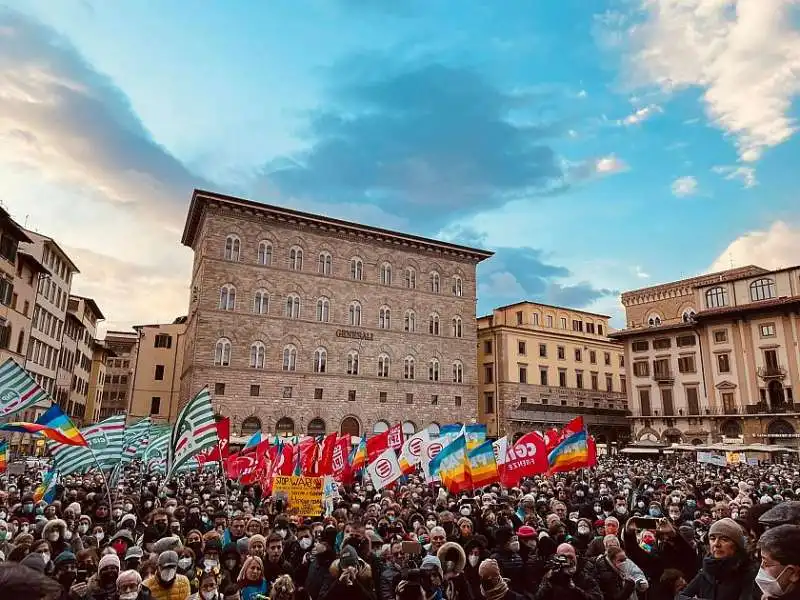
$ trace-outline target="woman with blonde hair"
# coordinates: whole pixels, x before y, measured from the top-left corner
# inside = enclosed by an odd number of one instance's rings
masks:
[[[264,569],[262,560],[257,556],[249,556],[245,561],[239,573],[237,582],[240,592],[241,600],[256,600],[257,597],[267,595],[268,587],[266,579],[264,577]]]

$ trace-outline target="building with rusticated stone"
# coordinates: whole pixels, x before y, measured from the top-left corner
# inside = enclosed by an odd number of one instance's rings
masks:
[[[633,435],[635,441],[702,444],[718,442],[745,443],[795,443],[800,437],[800,406],[794,402],[794,391],[800,383],[800,266],[771,271],[755,266],[748,266],[623,293],[622,302],[626,309],[627,329],[612,333],[612,337],[624,342]]]
[[[338,431],[356,436],[381,431],[394,423],[402,421],[407,432],[444,423],[469,422],[477,417],[476,330],[476,265],[493,253],[209,192],[194,191],[181,242],[194,250],[194,256],[181,385],[181,403],[208,385],[218,414],[230,417],[234,436],[246,436],[258,430],[285,435]]]
[[[531,429],[542,431],[553,427],[559,429],[576,416],[582,415],[589,431],[600,444],[623,446],[628,441],[630,433],[628,417],[623,343],[609,338],[609,317],[584,311],[525,301],[495,309],[492,314],[478,318],[478,344],[479,418],[492,436],[508,435],[515,439]]]

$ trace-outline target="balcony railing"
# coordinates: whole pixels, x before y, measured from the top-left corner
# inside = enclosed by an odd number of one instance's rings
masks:
[[[658,382],[669,382],[674,381],[674,372],[670,369],[661,369],[653,372],[653,379]]]
[[[770,405],[766,402],[760,402],[755,404],[745,406],[746,414],[780,414],[800,412],[800,405],[795,404],[792,402],[777,402]]]
[[[757,372],[759,378],[764,379],[783,379],[786,377],[787,371],[782,365],[767,365],[766,366],[758,367]]]

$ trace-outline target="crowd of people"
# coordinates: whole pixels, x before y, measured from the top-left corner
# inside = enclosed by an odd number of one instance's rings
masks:
[[[164,485],[157,477],[143,479],[134,464],[115,488],[107,491],[101,474],[63,477],[51,503],[33,501],[39,472],[0,478],[0,600],[51,600],[466,600],[754,600],[758,598],[800,599],[800,476],[797,465],[719,467],[682,461],[668,463],[614,457],[601,459],[596,468],[528,479],[509,490],[496,485],[455,496],[415,475],[405,478],[389,489],[377,490],[367,480],[340,487],[329,514],[297,515],[282,499],[263,494],[258,486],[242,486],[214,474],[190,473]]]

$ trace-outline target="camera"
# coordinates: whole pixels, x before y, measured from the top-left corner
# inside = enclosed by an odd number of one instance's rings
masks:
[[[571,566],[570,560],[567,556],[555,554],[548,559],[547,564],[547,569],[551,571],[553,575],[561,573]]]

